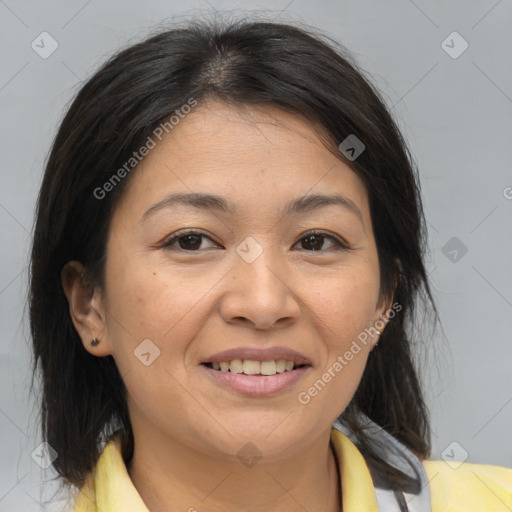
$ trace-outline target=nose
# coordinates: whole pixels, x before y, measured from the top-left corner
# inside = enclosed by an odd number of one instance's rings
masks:
[[[289,326],[299,318],[300,310],[299,302],[294,289],[291,269],[287,267],[286,262],[267,246],[256,259],[246,258],[242,249],[235,257],[232,270],[225,281],[225,288],[220,309],[222,318],[228,323],[242,323],[249,324],[253,329],[264,330],[279,327]]]

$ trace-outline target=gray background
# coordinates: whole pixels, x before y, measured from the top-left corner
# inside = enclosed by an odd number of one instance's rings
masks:
[[[0,0],[0,105],[1,109],[0,268],[0,436],[0,511],[39,510],[40,481],[51,479],[55,473],[40,468],[30,457],[40,442],[33,397],[29,397],[30,345],[25,309],[28,253],[34,206],[45,158],[65,108],[82,82],[116,49],[139,39],[161,22],[196,13],[260,11],[282,22],[300,20],[318,27],[345,45],[377,84],[402,129],[420,169],[428,225],[430,250],[427,262],[443,326],[423,354],[428,400],[432,413],[434,458],[458,459],[512,467],[512,371],[512,271],[512,150],[512,65],[510,55],[512,47],[512,3],[506,0],[433,2],[405,0],[379,1],[275,0],[260,3],[194,0],[180,1],[146,0],[142,2],[83,0],[45,2]],[[30,46],[44,30],[58,42],[58,49],[44,60]],[[441,43],[455,30],[470,44],[462,55],[452,58]],[[460,39],[447,39],[453,54],[462,48]]]

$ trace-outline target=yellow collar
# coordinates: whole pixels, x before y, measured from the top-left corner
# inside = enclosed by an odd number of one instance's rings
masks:
[[[107,444],[98,460],[95,470],[89,475],[84,486],[77,497],[73,512],[108,512],[112,511],[135,512],[149,512],[130,478],[121,454],[120,445],[118,438],[114,438]],[[340,482],[342,493],[343,512],[378,512],[378,507],[371,476],[363,457],[357,448],[343,433],[332,427],[331,432],[331,441],[340,469]]]

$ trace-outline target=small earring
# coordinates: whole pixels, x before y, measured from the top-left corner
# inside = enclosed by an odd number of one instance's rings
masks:
[[[100,341],[96,338],[94,338],[90,343],[91,346],[96,347],[99,343]]]

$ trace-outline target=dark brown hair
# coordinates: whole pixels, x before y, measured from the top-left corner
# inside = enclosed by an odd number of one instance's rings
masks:
[[[428,415],[410,345],[412,338],[408,330],[419,296],[427,298],[438,319],[423,261],[427,238],[417,170],[401,134],[379,94],[343,47],[308,27],[260,21],[205,22],[195,20],[150,37],[113,55],[81,88],[64,117],[49,155],[38,199],[30,269],[30,322],[34,354],[33,377],[40,368],[42,381],[41,417],[43,437],[59,454],[53,465],[64,480],[80,487],[100,455],[100,440],[106,440],[119,426],[124,436],[123,455],[129,461],[133,450],[133,435],[125,398],[126,389],[112,357],[97,358],[85,350],[71,320],[60,277],[64,264],[73,259],[83,263],[92,284],[103,287],[107,237],[112,214],[130,176],[122,180],[101,201],[93,194],[131,157],[158,125],[192,98],[200,103],[212,98],[234,105],[272,105],[301,116],[322,129],[326,146],[353,170],[366,184],[380,265],[382,296],[392,297],[394,282],[398,282],[393,299],[403,307],[399,314],[388,323],[376,348],[371,351],[357,392],[340,418],[356,433],[363,454],[399,485],[408,479],[380,458],[358,422],[358,412],[364,413],[422,459],[430,456],[430,431]],[[336,148],[348,135],[356,135],[366,148],[353,162]]]

